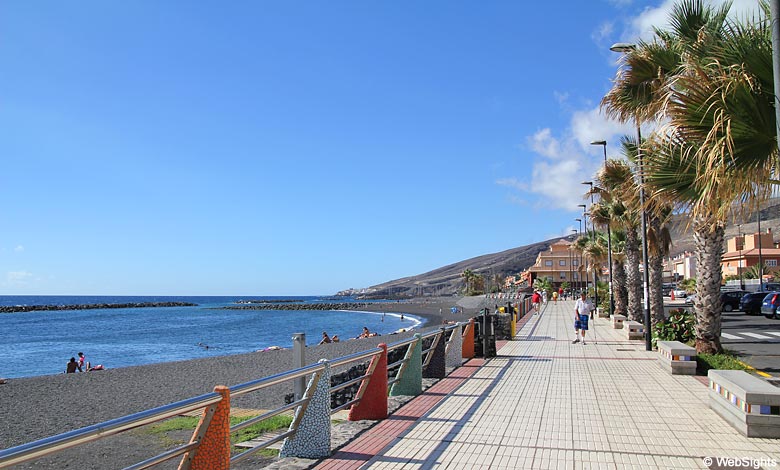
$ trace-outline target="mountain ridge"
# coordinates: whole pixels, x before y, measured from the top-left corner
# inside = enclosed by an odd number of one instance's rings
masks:
[[[535,263],[539,252],[549,249],[551,244],[566,237],[562,236],[494,253],[481,255],[441,267],[421,274],[404,277],[361,289],[349,289],[338,293],[373,298],[402,298],[455,295],[464,288],[464,282],[461,274],[468,269],[491,280],[498,276],[502,279],[510,275],[517,275]],[[687,214],[676,214],[668,224],[673,242],[670,252],[671,256],[694,250],[693,236],[688,228],[689,218]],[[780,198],[775,198],[763,204],[760,212],[762,232],[771,229],[773,233],[780,231]],[[726,227],[725,241],[741,233],[754,233],[758,231],[755,212],[747,216],[753,221],[739,225],[734,219]]]

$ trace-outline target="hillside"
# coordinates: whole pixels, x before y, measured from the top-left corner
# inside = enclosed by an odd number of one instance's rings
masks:
[[[503,278],[509,275],[515,275],[525,270],[534,263],[539,252],[548,249],[550,245],[561,238],[554,238],[545,241],[510,249],[497,253],[483,255],[452,264],[421,274],[390,281],[357,291],[343,291],[339,294],[355,293],[369,297],[386,298],[411,297],[434,295],[452,295],[458,293],[463,287],[462,273],[468,269],[493,280],[497,276]],[[669,225],[673,242],[670,254],[674,255],[687,251],[693,251],[694,245],[692,234],[687,229],[688,218],[686,214],[674,216]],[[769,229],[776,233],[780,233],[780,199],[772,199],[762,206],[761,215],[761,231]],[[748,217],[752,222],[743,224],[740,230],[737,225],[738,221],[734,221],[726,228],[726,239],[736,236],[739,230],[743,233],[757,232],[756,214]]]

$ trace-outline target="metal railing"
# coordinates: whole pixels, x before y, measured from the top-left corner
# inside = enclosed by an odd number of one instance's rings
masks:
[[[138,470],[145,469],[183,455],[181,468],[188,468],[203,438],[218,404],[223,400],[222,395],[212,392],[166,405],[6,449],[0,451],[0,468],[5,468],[53,454],[87,443],[198,410],[206,410],[196,429],[190,442],[125,468],[125,470]],[[236,397],[296,379],[310,376],[309,385],[300,399],[229,427],[231,434],[264,420],[298,408],[289,430],[230,458],[230,462],[237,462],[283,439],[295,435],[302,416],[311,399],[312,392],[325,367],[321,362],[271,376],[229,387],[230,397]],[[370,365],[363,375],[330,387],[331,393],[362,383],[374,374],[377,361],[371,360],[383,352],[379,347],[329,360],[330,367],[341,367],[354,362],[370,360]],[[402,379],[405,368],[410,359],[414,344],[418,339],[414,337],[387,345],[387,352],[406,347],[407,351],[403,359],[387,366],[388,374],[391,369],[399,368],[394,379],[388,381],[388,386]],[[438,341],[446,341],[446,334],[464,325],[458,323],[421,335],[423,340],[434,336],[432,346],[422,352],[425,357],[424,364],[428,364]],[[360,387],[357,395],[351,400],[331,410],[331,414],[361,402],[364,387]]]

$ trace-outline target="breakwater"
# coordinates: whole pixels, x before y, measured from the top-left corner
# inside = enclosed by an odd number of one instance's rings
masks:
[[[247,304],[218,307],[214,307],[214,309],[241,310],[325,310],[329,311],[342,310],[348,310],[365,309],[374,304],[366,302],[340,302],[338,303],[279,303],[257,304]]]
[[[90,304],[68,305],[34,305],[0,306],[0,313],[30,312],[37,311],[52,311],[75,310],[106,309],[148,308],[173,307],[183,307],[196,306],[199,304],[184,302],[138,302],[136,303],[108,303]]]

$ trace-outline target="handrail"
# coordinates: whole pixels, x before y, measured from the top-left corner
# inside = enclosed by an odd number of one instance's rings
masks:
[[[6,449],[0,451],[0,469],[18,464],[153,423],[208,407],[218,403],[223,399],[220,394],[212,392],[82,428]],[[230,397],[238,396],[313,374],[319,375],[324,369],[325,364],[318,363],[229,387]],[[127,468],[134,470],[144,469],[197,449],[200,441],[194,441],[164,452]],[[297,407],[305,407],[309,401],[308,397],[272,410],[231,427],[231,432],[247,427],[259,421]],[[375,357],[383,351],[376,347],[364,351],[336,358],[330,361],[331,367],[338,367],[350,363]],[[241,460],[251,453],[289,436],[294,435],[297,429],[291,429],[256,448],[233,457],[230,461]],[[373,374],[373,369],[369,368],[367,372],[361,376],[330,388],[331,393],[370,378]],[[421,335],[422,338],[428,338],[462,326],[462,321]],[[415,343],[419,338],[413,337],[387,345],[387,350],[392,351]],[[363,396],[356,397],[331,411],[336,412],[361,401]],[[406,357],[388,368],[406,363],[410,359]]]
[[[311,373],[324,369],[324,365],[316,363],[301,368],[288,371],[230,387],[229,387],[231,396],[238,396],[271,386],[293,379],[306,376]]]
[[[146,425],[161,420],[197,410],[213,404],[219,403],[222,399],[221,395],[212,392],[170,404],[71,431],[0,451],[0,468],[25,462],[43,456]]]

